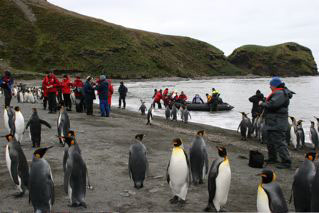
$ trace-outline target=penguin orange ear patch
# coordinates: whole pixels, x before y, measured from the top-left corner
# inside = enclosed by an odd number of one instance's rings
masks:
[[[73,141],[72,139],[71,144],[74,145],[74,140]]]

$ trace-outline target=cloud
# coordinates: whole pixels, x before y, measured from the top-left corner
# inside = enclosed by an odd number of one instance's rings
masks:
[[[299,1],[301,0],[269,0],[265,1],[255,0],[200,0],[196,1],[192,0],[162,0],[160,1],[148,0],[68,0],[48,0],[52,3],[67,9],[90,16],[102,19],[109,22],[127,27],[166,34],[186,36],[192,37],[209,43],[219,48],[228,55],[236,48],[246,44],[271,45],[291,41],[297,42],[308,47],[312,50],[317,62],[319,58],[319,17],[316,12],[319,7],[319,1],[315,0]]]

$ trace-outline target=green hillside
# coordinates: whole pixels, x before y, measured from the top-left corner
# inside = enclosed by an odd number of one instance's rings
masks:
[[[317,66],[314,60],[311,50],[305,47],[292,42],[282,44],[268,47],[253,45],[249,45],[243,46],[235,50],[228,58],[230,62],[242,69],[249,70],[250,73],[257,75],[271,75],[290,76],[313,75],[318,75]]]

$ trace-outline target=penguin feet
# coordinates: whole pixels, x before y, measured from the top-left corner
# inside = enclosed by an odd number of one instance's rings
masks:
[[[183,207],[186,203],[186,201],[181,199],[179,199],[178,204],[179,207]]]
[[[174,204],[178,203],[178,198],[179,197],[175,196],[171,199],[170,198],[170,203],[173,204]]]
[[[78,207],[83,206],[81,207],[87,208],[87,206],[85,202],[80,202],[82,203],[72,203],[70,206],[70,204],[67,206],[74,208],[74,207]]]
[[[23,197],[24,193],[25,192],[17,192],[19,193],[13,194],[13,197],[18,198],[19,198]]]
[[[203,210],[206,212],[217,212],[216,208],[211,204],[208,204],[206,208]]]

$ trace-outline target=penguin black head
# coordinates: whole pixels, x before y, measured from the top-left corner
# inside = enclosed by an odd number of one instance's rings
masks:
[[[274,172],[272,170],[268,169],[263,169],[261,173],[259,174],[257,174],[257,176],[261,176],[262,178],[262,183],[266,184],[269,183],[270,183],[276,180],[276,176]]]
[[[295,118],[293,116],[289,116],[289,117],[293,123],[295,120]]]
[[[69,136],[64,138],[65,143],[67,143],[69,147],[70,147],[70,146],[75,144],[75,137],[73,136]]]
[[[222,157],[226,158],[227,156],[227,152],[225,147],[220,146],[216,146],[217,150],[218,148],[218,153],[220,157]]]
[[[20,112],[20,107],[18,106],[17,106],[13,109],[18,112],[19,110]]]
[[[174,147],[179,147],[183,144],[181,139],[179,138],[175,138],[174,140],[173,138],[173,143]]]
[[[37,109],[36,108],[32,108],[32,111],[35,113],[37,113]]]
[[[314,152],[308,152],[307,154],[306,152],[305,158],[311,161],[315,161],[314,160],[318,159],[318,153]]]
[[[205,133],[205,131],[203,130],[201,130],[197,132],[198,137],[199,136],[202,136],[203,137]]]
[[[143,134],[138,134],[135,136],[135,140],[136,139],[140,141],[142,141],[144,136],[146,135]]]
[[[301,125],[303,121],[304,120],[298,120],[297,125]]]
[[[243,117],[247,117],[249,113],[247,114],[244,112],[239,112],[241,113]]]
[[[314,116],[314,117],[319,123],[319,117]]]
[[[12,135],[11,133],[5,136],[8,142],[10,142],[14,140],[14,135]]]
[[[39,159],[43,157],[47,150],[53,147],[54,146],[49,146],[51,147],[38,148],[40,149],[35,150],[34,155],[35,158],[39,158]]]
[[[314,121],[310,121],[311,123],[311,127],[314,127],[315,124]]]

